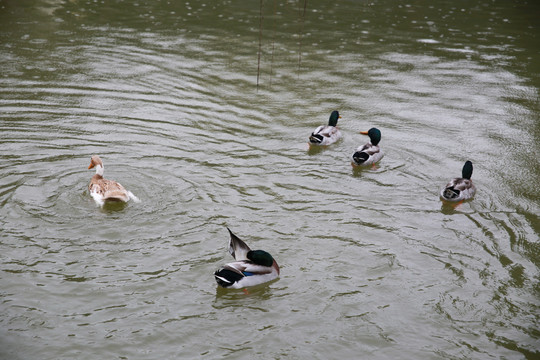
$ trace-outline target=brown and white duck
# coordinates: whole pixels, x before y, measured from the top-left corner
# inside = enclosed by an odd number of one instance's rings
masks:
[[[139,201],[137,197],[127,190],[118,182],[103,178],[104,166],[102,161],[98,155],[95,155],[91,157],[91,162],[88,169],[96,168],[96,174],[91,179],[88,188],[91,195],[98,205],[103,206],[107,202],[126,202],[132,199],[135,201]]]

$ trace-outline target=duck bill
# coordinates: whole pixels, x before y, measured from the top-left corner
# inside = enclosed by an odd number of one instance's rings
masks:
[[[367,135],[368,135],[368,131],[360,131],[360,134]]]
[[[92,162],[88,167],[88,169],[92,169],[94,166],[94,165]]]

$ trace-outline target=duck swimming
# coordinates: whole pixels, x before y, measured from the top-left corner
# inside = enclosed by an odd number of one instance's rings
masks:
[[[280,271],[278,264],[268,252],[261,250],[252,250],[228,228],[230,236],[229,247],[228,251],[234,257],[236,261],[225,265],[215,272],[214,276],[217,283],[220,287],[237,289],[260,284],[276,279],[279,275]]]
[[[378,145],[381,139],[381,133],[379,129],[375,128],[372,128],[367,131],[360,132],[361,134],[369,136],[370,142],[364,145],[359,146],[355,152],[352,156],[352,166],[366,166],[374,164],[381,160],[383,158],[384,154]]]
[[[338,119],[341,118],[338,111],[333,111],[330,116],[328,125],[322,125],[316,128],[312,133],[309,138],[309,145],[319,145],[324,146],[332,144],[341,139],[342,135],[337,125]]]
[[[440,195],[441,199],[448,201],[455,202],[469,199],[473,197],[476,191],[476,189],[471,179],[472,174],[473,170],[473,166],[471,161],[466,161],[462,169],[462,177],[453,179],[441,190]]]
[[[103,178],[104,168],[103,162],[97,154],[91,157],[91,162],[88,169],[96,168],[96,174],[91,179],[88,188],[91,195],[99,206],[103,206],[105,202],[126,202],[132,199],[138,202],[138,198],[116,181],[108,180]]]

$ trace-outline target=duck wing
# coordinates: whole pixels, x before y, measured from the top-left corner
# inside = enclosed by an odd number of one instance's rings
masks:
[[[322,125],[318,127],[312,133],[310,137],[309,138],[310,143],[317,144],[321,144],[324,140],[324,134],[322,133],[326,126]]]
[[[475,190],[474,186],[471,180],[463,178],[454,178],[449,182],[441,192],[441,196],[447,200],[458,199],[461,197],[469,197],[473,195]]]
[[[228,228],[227,229],[230,234],[229,249],[229,253],[237,260],[247,260],[247,253],[251,250],[247,244],[240,239]]]
[[[214,273],[215,280],[220,286],[225,287],[237,288],[245,286],[249,286],[272,280],[277,277],[278,273],[273,267],[267,267],[255,264],[247,260],[246,260],[229,263],[225,265]]]
[[[454,185],[454,188],[460,191],[464,191],[471,188],[473,186],[471,180],[463,178],[458,178]]]
[[[117,182],[110,180],[102,179],[95,179],[93,178],[89,185],[89,190],[91,194],[98,196],[104,201],[121,201],[126,202],[130,199],[129,193],[122,185]]]
[[[238,261],[226,264],[222,268],[235,272],[244,276],[261,275],[268,274],[272,272],[274,268],[255,264],[248,260],[241,260],[243,261]]]
[[[381,152],[379,146],[373,145],[371,143],[367,143],[367,144],[361,146],[357,148],[356,152],[354,153],[352,157],[356,164],[362,164],[367,162],[370,158],[375,156],[381,154]]]
[[[379,146],[372,145],[371,143],[368,143],[362,146],[357,149],[357,152],[363,152],[371,156],[372,155],[373,155],[380,152],[380,150]]]

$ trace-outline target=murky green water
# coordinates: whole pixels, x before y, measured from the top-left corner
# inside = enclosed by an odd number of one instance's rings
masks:
[[[539,217],[540,61],[539,5],[505,1],[439,1],[424,3],[388,1],[308,1],[304,17],[304,2],[264,1],[261,32],[259,2],[231,1],[191,2],[71,1],[0,1],[0,235],[0,359],[215,359],[535,359],[540,356]],[[218,290],[211,273],[231,258],[226,251],[229,227],[251,246],[271,252],[281,266],[281,279],[245,292]],[[106,177],[119,181],[140,198],[141,202],[98,209],[86,189],[93,172],[86,169],[93,153],[103,157]],[[454,208],[441,204],[437,192],[449,179],[460,174],[465,159],[474,162],[473,179],[478,189],[475,199]],[[367,138],[357,133],[374,126],[382,130],[381,146],[387,155],[377,167],[354,172],[349,157]],[[326,150],[309,152],[307,136],[336,109],[340,110],[344,139]],[[256,90],[260,40],[260,84]]]

